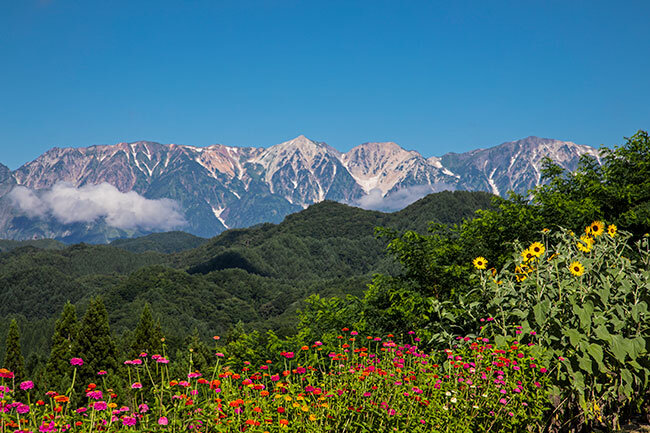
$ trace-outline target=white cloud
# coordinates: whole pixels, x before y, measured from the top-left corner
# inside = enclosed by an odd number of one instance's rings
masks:
[[[68,183],[57,183],[51,189],[34,191],[22,186],[16,187],[9,193],[9,197],[17,209],[26,215],[33,218],[44,218],[50,215],[60,222],[66,224],[81,222],[92,222],[103,217],[108,225],[122,229],[169,230],[186,224],[178,203],[170,199],[150,200],[133,191],[124,193],[108,183],[103,183],[96,185],[88,185],[77,188]]]
[[[431,185],[419,185],[410,187],[396,191],[386,196],[382,196],[381,190],[377,188],[370,190],[368,194],[357,200],[353,205],[369,210],[376,210],[390,212],[400,210],[423,197],[429,194],[446,190],[453,190],[453,186],[442,183]]]

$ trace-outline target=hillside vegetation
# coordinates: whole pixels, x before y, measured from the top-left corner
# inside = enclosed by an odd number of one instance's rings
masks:
[[[91,297],[102,295],[107,307],[112,330],[121,338],[128,339],[145,303],[149,303],[166,336],[175,347],[195,331],[204,339],[216,332],[223,334],[241,322],[248,329],[273,329],[281,335],[295,334],[296,312],[304,299],[315,293],[325,296],[361,295],[375,272],[387,272],[395,266],[385,253],[385,243],[374,236],[374,227],[383,225],[426,232],[426,221],[433,220],[449,223],[459,223],[479,209],[491,207],[491,195],[486,193],[443,192],[428,196],[399,212],[388,214],[360,209],[334,202],[319,203],[288,217],[280,224],[266,224],[246,229],[229,230],[210,240],[176,232],[154,234],[135,239],[118,240],[109,245],[78,244],[62,249],[48,250],[24,246],[0,255],[0,290],[6,300],[0,306],[0,335],[5,334],[10,318],[16,318],[21,328],[26,356],[45,357],[48,353],[55,318],[68,300],[84,311]],[[4,353],[3,338],[0,342],[0,353]]]

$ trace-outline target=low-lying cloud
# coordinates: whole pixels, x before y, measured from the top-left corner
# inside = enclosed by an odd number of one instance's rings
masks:
[[[396,191],[386,196],[382,196],[381,190],[377,188],[370,190],[368,194],[360,198],[353,204],[364,209],[371,210],[375,210],[389,212],[400,210],[418,200],[429,194],[446,190],[454,190],[451,185],[442,183],[433,185],[421,185],[413,186]]]
[[[79,223],[89,223],[104,218],[108,225],[122,229],[169,230],[186,224],[178,203],[170,199],[148,199],[133,191],[122,193],[115,187],[107,183],[77,187],[71,184],[62,182],[54,185],[51,189],[43,190],[34,190],[21,186],[17,186],[9,193],[9,197],[15,207],[23,214],[31,218],[39,218],[44,219],[51,216],[59,222],[64,224]]]

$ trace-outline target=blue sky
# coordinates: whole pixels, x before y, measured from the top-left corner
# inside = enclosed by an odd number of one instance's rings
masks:
[[[646,1],[500,1],[259,1],[134,1],[0,0],[0,162],[14,169],[52,147],[83,146],[144,139],[168,143],[203,145],[214,144],[268,146],[303,134],[344,151],[365,141],[393,141],[429,156],[490,146],[531,135],[563,139],[596,146],[620,144],[638,129],[650,129],[650,2]]]

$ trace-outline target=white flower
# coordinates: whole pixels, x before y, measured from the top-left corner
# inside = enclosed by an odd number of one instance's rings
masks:
[[[455,397],[454,397],[450,399],[451,403],[455,403],[457,402],[457,398]]]

